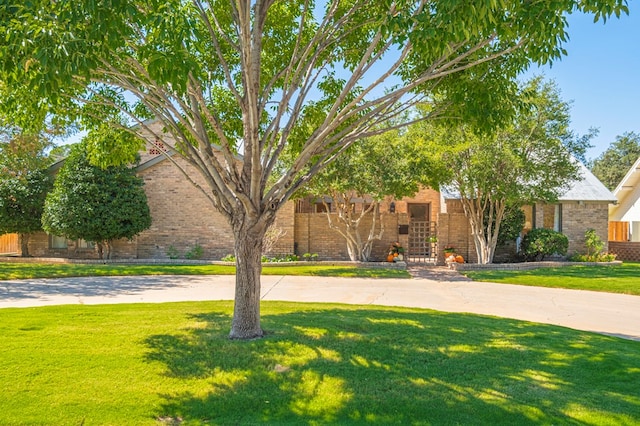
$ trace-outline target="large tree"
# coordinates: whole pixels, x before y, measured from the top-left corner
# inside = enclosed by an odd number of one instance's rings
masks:
[[[479,264],[492,263],[500,233],[501,225],[507,208],[540,201],[553,202],[572,181],[579,178],[580,166],[576,158],[583,158],[590,136],[577,137],[570,131],[569,105],[561,99],[555,84],[535,78],[523,85],[517,98],[518,112],[511,122],[497,128],[491,132],[477,133],[468,126],[434,126],[429,123],[421,123],[413,127],[410,133],[418,143],[424,144],[424,149],[434,154],[432,169],[440,169],[444,179],[443,183],[459,196],[466,216],[469,222]]]
[[[355,141],[383,131],[379,124],[398,116],[417,103],[431,102],[434,116],[447,106],[448,114],[478,120],[488,125],[496,122],[505,111],[498,108],[514,89],[513,79],[533,60],[541,63],[560,58],[567,35],[566,12],[592,12],[596,19],[628,12],[625,0],[458,1],[444,0],[356,0],[316,2],[312,0],[237,0],[228,2],[208,0],[97,0],[9,0],[0,5],[0,28],[5,40],[0,47],[0,76],[11,87],[26,87],[51,103],[64,102],[85,106],[81,112],[95,126],[111,119],[116,125],[138,133],[151,132],[143,118],[155,117],[176,140],[176,152],[199,171],[205,183],[201,191],[228,220],[234,233],[237,264],[235,305],[230,337],[249,338],[263,335],[260,323],[261,240],[280,207],[303,185]],[[298,152],[295,161],[284,170],[279,167],[282,154],[289,145]],[[185,172],[185,179],[196,185],[196,179]]]
[[[627,132],[622,135],[617,136],[615,141],[598,157],[589,163],[589,167],[596,177],[609,189],[613,191],[622,180],[631,167],[640,157],[640,135],[634,132]]]
[[[430,183],[425,170],[424,153],[417,151],[414,145],[403,139],[400,131],[389,131],[387,133],[356,142],[339,157],[311,180],[301,194],[307,196],[312,196],[324,203],[329,226],[342,236],[346,243],[348,255],[352,261],[368,261],[375,241],[381,239],[384,232],[384,223],[382,219],[380,207],[381,202],[387,198],[399,199],[406,196],[414,195],[419,189],[421,184],[426,185]]]
[[[146,196],[143,187],[143,180],[135,175],[135,171],[125,165],[113,166],[102,168],[89,163],[85,147],[80,145],[74,147],[56,177],[53,190],[47,195],[42,216],[42,225],[48,233],[74,239],[82,239],[96,243],[100,259],[111,257],[112,240],[126,238],[130,239],[151,225],[151,218]]]

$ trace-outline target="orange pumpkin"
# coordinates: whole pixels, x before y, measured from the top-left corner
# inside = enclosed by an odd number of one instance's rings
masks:
[[[387,257],[387,261],[389,262],[393,262],[394,258],[394,255],[393,254],[389,254]]]
[[[461,255],[457,255],[455,258],[455,261],[458,263],[464,263],[464,259]]]

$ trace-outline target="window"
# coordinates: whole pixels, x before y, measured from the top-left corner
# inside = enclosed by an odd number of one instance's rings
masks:
[[[555,205],[554,218],[554,228],[553,226],[554,231],[558,232],[562,232],[562,206],[561,204],[557,204]]]
[[[323,213],[327,212],[327,211],[331,212],[331,203],[326,203],[326,205],[322,202],[316,202],[315,205],[314,212],[317,213]]]
[[[67,247],[67,241],[65,237],[53,235],[50,235],[50,248],[53,249],[66,249]]]
[[[93,242],[87,241],[83,239],[79,239],[77,242],[76,248],[79,249],[94,249],[95,245]]]

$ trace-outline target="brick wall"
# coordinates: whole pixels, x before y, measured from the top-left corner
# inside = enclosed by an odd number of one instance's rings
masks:
[[[38,257],[51,257],[77,259],[98,259],[98,254],[96,248],[84,248],[78,247],[78,240],[67,240],[67,248],[51,248],[50,239],[49,235],[44,232],[37,232],[32,235],[29,242],[29,251],[31,256]],[[136,257],[136,238],[130,241],[125,239],[115,241],[112,246],[112,259],[130,259]]]
[[[280,236],[277,240],[272,250],[267,255],[286,255],[294,253],[295,245],[295,231],[294,227],[295,213],[295,201],[287,201],[279,210],[273,226],[280,230]]]
[[[459,201],[453,201],[447,200],[447,213],[440,213],[438,217],[438,264],[445,264],[445,258],[443,249],[448,246],[454,247],[456,254],[463,256],[465,262],[477,263],[477,257],[469,223],[465,215],[462,211],[462,207]]]
[[[317,253],[320,260],[342,260],[349,259],[346,241],[336,229],[330,229],[326,213],[295,213],[295,229],[296,253],[300,255],[307,253]],[[407,223],[407,214],[387,213],[381,214],[381,219],[384,223],[384,231],[382,239],[374,242],[371,254],[371,260],[381,261],[385,260],[389,247],[393,242],[398,241],[406,248],[408,241],[407,235],[398,235],[398,224]],[[367,235],[371,226],[371,215],[363,219],[359,229],[363,237]],[[332,221],[337,224],[337,213],[331,213]]]
[[[586,252],[585,241],[585,231],[590,228],[595,229],[597,234],[605,243],[605,252],[608,232],[608,202],[564,202],[562,206],[562,231],[567,237],[569,241],[568,255]],[[458,200],[446,200],[447,213],[440,214],[438,221],[438,238],[440,253],[447,244],[456,247],[456,252],[464,257],[466,262],[473,263],[477,262],[477,257],[469,224],[463,212],[462,203]],[[553,229],[556,210],[555,204],[546,204],[538,203],[535,210],[535,222],[537,227],[544,227]],[[496,253],[496,261],[504,260],[516,251],[514,245],[503,248],[497,248]],[[445,260],[443,254],[439,253],[439,264]]]
[[[608,241],[609,248],[609,252],[617,255],[616,260],[640,262],[640,242],[620,242]]]
[[[581,253],[586,253],[585,240],[585,232],[590,228],[595,229],[596,233],[605,244],[604,251],[608,250],[607,242],[608,238],[608,203],[585,202],[581,203],[575,202],[569,203],[566,202],[562,204],[562,232],[569,238],[569,247],[568,254]]]

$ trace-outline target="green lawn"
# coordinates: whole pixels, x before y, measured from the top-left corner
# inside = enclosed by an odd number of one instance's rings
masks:
[[[636,295],[640,295],[640,263],[623,263],[622,265],[600,266],[573,266],[557,268],[544,268],[522,271],[507,271],[503,270],[483,271],[472,271],[464,272],[465,275],[474,280],[501,283],[546,287],[588,290]]]
[[[232,302],[191,302],[187,303],[49,307],[0,310],[0,332],[3,337],[0,352],[0,425],[156,425],[160,424],[209,425],[277,424],[282,425],[366,424],[445,424],[501,424],[508,425],[559,424],[628,425],[640,423],[640,343],[552,326],[495,318],[412,309],[271,302],[262,303],[263,325],[268,332],[267,338],[245,342],[227,340]]]
[[[158,275],[235,275],[235,266],[217,265],[164,265],[150,264],[146,265],[102,264],[42,264],[20,263],[0,263],[0,280],[35,278],[52,278],[86,276]],[[294,275],[381,278],[410,278],[410,274],[406,270],[387,268],[370,268],[354,266],[336,266],[320,264],[312,264],[308,265],[291,265],[263,266],[263,275]]]

